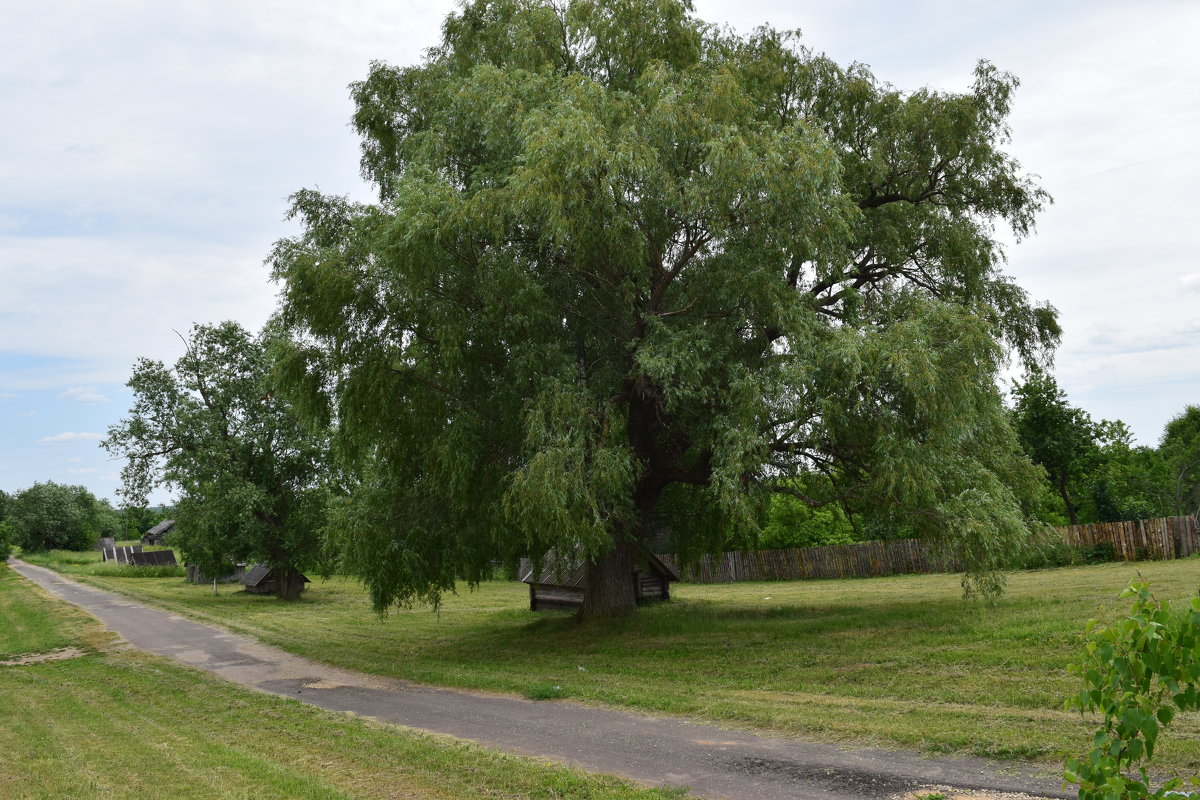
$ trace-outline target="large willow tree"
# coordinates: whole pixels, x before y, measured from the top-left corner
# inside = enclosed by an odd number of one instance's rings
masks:
[[[415,67],[374,63],[366,80],[352,87],[365,176],[378,189],[378,204],[359,204],[305,190],[293,198],[303,234],[278,244],[271,261],[282,290],[281,316],[298,341],[281,370],[295,397],[336,427],[340,452],[357,469],[358,487],[331,524],[346,566],[366,580],[378,607],[438,596],[458,579],[477,580],[496,557],[576,547],[591,561],[584,615],[627,614],[634,606],[628,579],[639,543],[666,524],[684,549],[709,530],[753,526],[763,492],[788,491],[815,505],[841,501],[885,513],[962,554],[970,588],[994,588],[997,566],[1026,529],[1018,501],[1033,477],[1005,420],[994,378],[1007,353],[1035,361],[1057,338],[1056,318],[1001,273],[995,225],[1026,235],[1046,197],[1002,150],[1014,78],[981,63],[970,93],[898,92],[858,65],[845,69],[799,46],[795,35],[763,28],[745,37],[701,22],[679,0],[480,0],[446,19],[443,40]],[[787,480],[816,471],[827,480]],[[830,487],[813,497],[796,486]]]

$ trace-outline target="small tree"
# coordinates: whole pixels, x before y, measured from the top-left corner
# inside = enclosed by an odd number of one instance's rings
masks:
[[[185,344],[186,353],[171,367],[144,358],[136,364],[129,384],[135,399],[130,416],[111,428],[102,445],[113,455],[126,459],[122,492],[129,504],[142,507],[151,488],[161,486],[179,492],[174,539],[186,558],[208,574],[219,574],[232,560],[255,559],[271,565],[280,598],[293,599],[304,589],[300,570],[313,564],[319,552],[318,532],[324,517],[326,448],[323,434],[301,424],[288,405],[274,394],[267,348],[270,336],[254,337],[234,322],[196,326]]]
[[[1197,796],[1200,779],[1189,778],[1190,791],[1182,792],[1185,781],[1174,777],[1155,790],[1145,766],[1153,757],[1161,731],[1172,722],[1177,712],[1200,711],[1200,599],[1192,598],[1188,611],[1173,613],[1169,603],[1156,601],[1145,581],[1135,581],[1120,595],[1133,600],[1130,615],[1108,627],[1091,620],[1087,627],[1088,640],[1083,661],[1070,667],[1082,680],[1084,687],[1064,704],[1066,709],[1101,713],[1103,720],[1093,739],[1093,747],[1085,757],[1068,759],[1064,779],[1079,786],[1079,800],[1139,800]]]

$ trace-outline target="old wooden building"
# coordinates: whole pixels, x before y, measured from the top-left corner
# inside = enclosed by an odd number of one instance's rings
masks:
[[[256,564],[239,579],[247,592],[261,594],[272,594],[276,592],[277,584],[270,567],[263,564]],[[312,582],[305,576],[299,575],[304,585]]]
[[[142,545],[162,545],[167,534],[171,532],[175,525],[175,520],[163,520],[148,530],[141,538]]]
[[[569,558],[560,557],[553,551],[546,555],[536,576],[532,560],[522,559],[519,578],[529,585],[530,609],[534,611],[558,609],[576,609],[581,607],[587,586],[587,562],[581,555],[573,554]],[[670,599],[670,581],[680,580],[678,574],[648,549],[641,548],[635,562],[635,569],[631,576],[630,587],[637,603]]]

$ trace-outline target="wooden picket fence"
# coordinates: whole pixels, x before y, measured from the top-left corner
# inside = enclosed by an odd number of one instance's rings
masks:
[[[674,569],[684,581],[699,583],[720,583],[760,580],[791,580],[817,578],[874,577],[890,575],[957,571],[962,567],[956,560],[917,538],[816,547],[759,551],[737,551],[705,556],[683,565],[675,555],[663,554],[658,557]],[[1083,547],[1111,544],[1116,555],[1125,561],[1180,558],[1200,552],[1196,520],[1191,515],[1138,521],[1069,526],[1056,529],[1068,545]]]

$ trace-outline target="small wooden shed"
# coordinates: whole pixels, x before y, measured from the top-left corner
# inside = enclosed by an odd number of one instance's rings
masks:
[[[142,545],[163,545],[165,537],[175,526],[175,520],[164,520],[150,528],[141,538]]]
[[[261,594],[272,594],[276,592],[276,581],[269,566],[262,564],[256,564],[241,577],[240,581],[247,592]],[[301,578],[304,584],[312,583],[307,577],[301,574]]]
[[[562,558],[553,550],[544,557],[540,570],[535,577],[531,559],[522,559],[519,579],[529,585],[530,611],[559,609],[572,610],[582,606],[587,584],[587,561],[577,553],[568,558]],[[643,545],[639,550],[630,584],[637,603],[670,599],[670,581],[679,580],[679,574]]]

